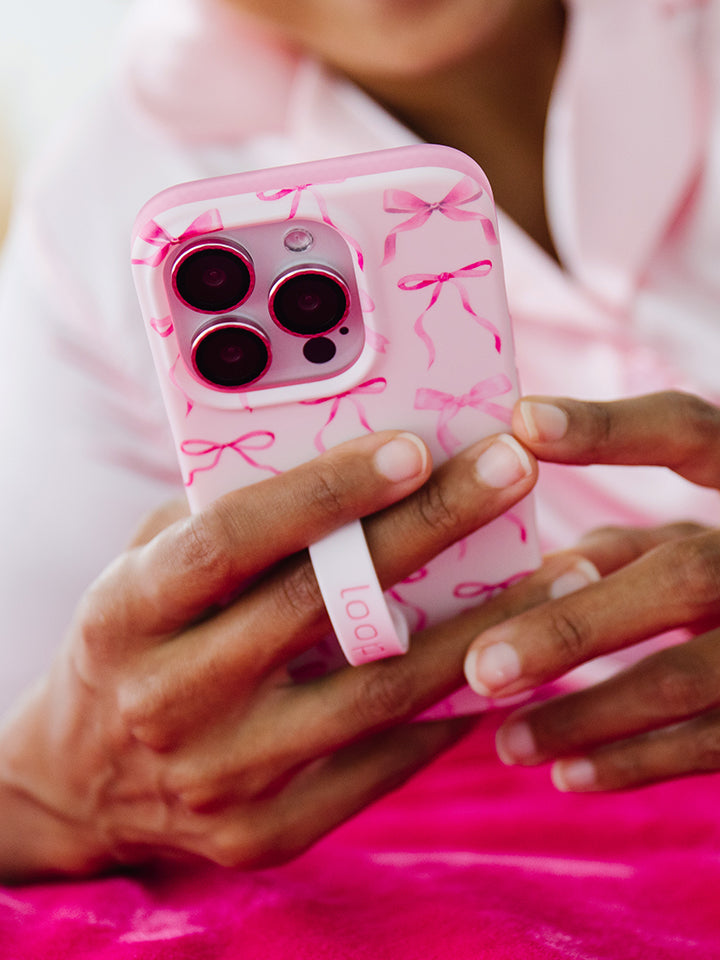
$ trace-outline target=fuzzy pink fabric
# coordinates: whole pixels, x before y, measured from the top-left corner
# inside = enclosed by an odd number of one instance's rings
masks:
[[[82,960],[238,960],[252,957],[267,960],[526,960],[716,960],[720,955],[720,819],[717,777],[689,779],[626,794],[583,796],[559,795],[549,784],[547,770],[502,769],[492,750],[493,720],[487,719],[471,737],[404,788],[375,805],[290,866],[251,875],[209,867],[190,872],[167,868],[140,875],[0,890],[0,956],[5,960]]]

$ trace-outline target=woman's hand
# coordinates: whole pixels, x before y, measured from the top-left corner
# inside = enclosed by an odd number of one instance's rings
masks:
[[[598,655],[615,651],[676,627],[688,628],[694,639],[646,657],[634,666],[596,686],[516,711],[499,730],[497,744],[500,757],[507,763],[536,764],[554,760],[553,781],[562,790],[602,790],[628,787],[688,774],[720,770],[720,531],[689,524],[679,524],[652,531],[607,529],[588,536],[577,548],[607,576],[584,589],[483,632],[471,646],[465,668],[472,687],[491,696],[509,696],[535,687]],[[667,393],[613,403],[581,403],[564,399],[528,398],[517,406],[513,423],[516,434],[541,459],[574,464],[603,463],[664,465],[696,484],[720,489],[720,410],[691,395]]]
[[[159,532],[173,511],[151,518],[136,545],[114,563],[89,590],[80,605],[65,644],[49,675],[0,733],[0,810],[3,822],[0,863],[6,878],[52,873],[77,874],[163,856],[198,856],[229,865],[265,865],[288,859],[423,766],[467,729],[467,721],[403,724],[462,684],[462,661],[469,642],[479,630],[547,598],[552,581],[574,567],[578,557],[564,556],[485,606],[415,638],[409,655],[339,672],[299,686],[289,681],[286,664],[328,632],[328,621],[304,546],[361,515],[381,583],[386,587],[407,576],[440,551],[507,509],[530,490],[536,477],[536,462],[510,437],[483,440],[432,474],[426,447],[410,435],[385,432],[339,446],[310,464],[228,495],[197,516],[178,520]],[[253,585],[238,595],[238,587],[254,577]]]

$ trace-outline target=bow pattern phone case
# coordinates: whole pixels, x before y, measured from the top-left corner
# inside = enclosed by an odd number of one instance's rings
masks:
[[[363,432],[391,428],[409,429],[424,437],[437,464],[479,438],[507,430],[518,389],[492,194],[484,174],[470,158],[450,148],[422,145],[188,183],[166,190],[148,203],[135,224],[132,257],[135,280],[191,507],[196,511],[224,493],[281,472]],[[416,631],[484,601],[538,565],[539,555],[530,497],[486,527],[453,546],[388,592]],[[337,666],[337,651],[328,643],[310,651],[301,668],[314,673]],[[483,704],[467,690],[437,707],[435,716],[466,712]]]

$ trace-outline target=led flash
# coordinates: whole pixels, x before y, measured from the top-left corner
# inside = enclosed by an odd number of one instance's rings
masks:
[[[312,246],[314,239],[311,233],[305,229],[297,228],[288,232],[284,239],[284,245],[287,250],[296,253],[304,253]]]

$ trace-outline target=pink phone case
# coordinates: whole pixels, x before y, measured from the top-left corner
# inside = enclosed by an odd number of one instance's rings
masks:
[[[191,506],[196,511],[223,493],[279,473],[365,431],[398,428],[414,431],[429,444],[436,464],[481,437],[506,430],[519,391],[490,184],[479,167],[462,153],[443,146],[420,145],[179,185],[161,193],[143,208],[134,228],[132,257],[135,280]],[[530,497],[494,522],[449,549],[387,593],[406,614],[412,631],[424,628],[491,597],[540,563]],[[278,277],[289,278],[306,267],[342,280],[351,310],[323,335],[281,329],[268,308]],[[180,270],[204,244],[212,248],[227,243],[238,246],[250,267],[251,291],[239,305],[228,310],[194,309],[183,299]],[[210,385],[196,367],[205,331],[235,323],[250,340],[257,334],[270,356],[268,367],[255,381],[237,387]],[[465,690],[439,705],[430,715],[447,715],[481,709],[483,702]],[[309,658],[333,664],[335,651],[317,648]],[[334,350],[331,361],[305,358]]]

